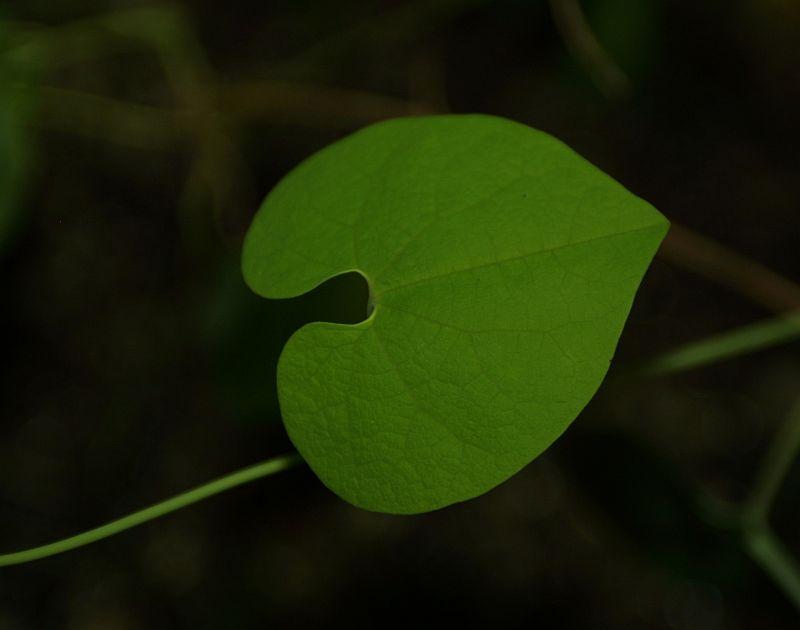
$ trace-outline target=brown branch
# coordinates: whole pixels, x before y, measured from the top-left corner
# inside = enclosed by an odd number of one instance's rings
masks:
[[[186,139],[188,127],[186,117],[178,111],[114,99],[109,97],[53,87],[39,86],[34,89],[38,106],[37,117],[34,122],[41,127],[57,131],[77,134],[96,139],[102,139],[135,148],[158,151],[171,149]]]
[[[364,91],[280,81],[261,81],[221,87],[218,92],[219,109],[232,117],[242,119],[261,119],[282,123],[304,124],[322,127],[349,127],[394,117],[434,113],[434,107],[424,103],[420,103]]]
[[[276,124],[295,124],[326,128],[352,128],[387,118],[435,113],[440,110],[432,105],[364,91],[299,83],[272,81],[254,82],[215,86],[210,92],[214,94],[216,102],[210,111],[212,115],[221,114],[238,123],[260,120]],[[197,112],[187,107],[176,109],[134,103],[100,95],[53,87],[40,86],[35,89],[40,106],[37,124],[43,127],[112,141],[127,146],[155,150],[165,150],[188,139],[196,132]]]
[[[674,222],[659,251],[659,257],[673,264],[703,276],[716,283],[730,288],[742,295],[774,312],[783,313],[800,309],[800,286],[769,269],[765,266],[742,255],[733,250]]]

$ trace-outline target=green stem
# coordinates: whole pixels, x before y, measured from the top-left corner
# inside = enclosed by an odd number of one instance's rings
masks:
[[[800,612],[800,568],[791,551],[775,536],[769,525],[769,516],[781,486],[800,449],[800,403],[797,403],[783,425],[775,436],[758,473],[752,493],[742,509],[743,534],[748,552],[796,607]]]
[[[766,523],[771,509],[781,485],[800,450],[800,403],[797,403],[774,438],[760,470],[757,476],[754,488],[745,506],[747,520],[755,524]]]
[[[751,556],[782,590],[799,611],[800,609],[800,568],[791,553],[769,529],[765,528],[746,533],[745,539],[748,550]]]
[[[0,566],[15,565],[43,558],[81,547],[124,531],[240,485],[283,471],[303,462],[298,454],[289,454],[270,459],[220,478],[149,507],[91,530],[56,542],[25,550],[0,556]]]
[[[795,313],[758,322],[709,337],[699,341],[687,344],[657,357],[644,367],[644,373],[652,375],[657,375],[678,372],[704,366],[792,341],[800,338],[800,314]]]
[[[795,606],[800,612],[800,568],[791,551],[776,536],[769,525],[769,515],[781,486],[800,449],[800,403],[798,403],[775,436],[757,475],[753,490],[745,503],[739,507],[731,507],[707,500],[701,503],[708,520],[723,530],[739,530],[746,551]]]
[[[800,612],[800,566],[790,550],[781,542],[770,528],[769,517],[781,486],[800,451],[800,402],[798,402],[774,437],[757,474],[751,494],[745,503],[738,507],[721,506],[716,501],[701,501],[704,516],[723,530],[739,530],[746,551],[794,605]],[[644,370],[650,374],[661,374],[690,369],[795,339],[800,335],[800,314],[795,312],[785,316],[761,322],[685,346],[655,359]]]

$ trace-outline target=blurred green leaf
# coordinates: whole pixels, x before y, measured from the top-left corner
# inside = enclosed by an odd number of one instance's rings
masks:
[[[636,289],[668,226],[663,216],[554,138],[515,122],[490,116],[472,115],[396,119],[367,128],[314,155],[288,175],[267,198],[248,233],[243,252],[243,272],[250,287],[264,297],[283,298],[305,293],[330,277],[357,270],[368,279],[374,312],[357,326],[315,322],[297,331],[285,346],[278,368],[278,389],[283,417],[292,441],[321,479],[343,498],[363,508],[394,513],[423,512],[477,496],[507,479],[536,457],[564,431],[595,392],[607,370]]]
[[[636,82],[647,77],[656,61],[660,45],[659,38],[661,15],[661,0],[638,0],[634,3],[627,0],[601,0],[587,3],[587,17],[598,39],[614,61]]]
[[[32,114],[33,103],[30,92],[26,87],[29,77],[25,69],[7,58],[8,34],[0,21],[0,253],[2,253],[12,240],[20,222],[22,210],[21,203],[32,161],[32,138],[27,124]]]

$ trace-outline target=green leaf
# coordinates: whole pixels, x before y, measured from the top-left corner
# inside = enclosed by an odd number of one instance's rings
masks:
[[[288,340],[278,363],[279,401],[289,437],[323,482],[344,499],[365,509],[394,513],[418,513],[475,497],[507,479],[547,448],[567,427],[594,394],[606,372],[637,287],[669,224],[659,213],[554,138],[517,123],[481,114],[397,119],[373,125],[320,151],[288,174],[270,194],[254,220],[244,244],[243,271],[248,285],[262,297],[285,298],[306,292],[335,275],[356,270],[368,280],[373,309],[367,320],[355,325],[318,322],[304,326]]]

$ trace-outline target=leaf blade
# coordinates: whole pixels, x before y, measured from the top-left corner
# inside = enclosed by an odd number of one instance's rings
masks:
[[[377,124],[324,149],[288,175],[267,199],[245,240],[243,270],[249,286],[265,297],[286,297],[307,291],[331,276],[356,268],[369,280],[375,308],[369,318],[357,325],[310,324],[295,333],[285,347],[278,365],[279,399],[289,436],[324,483],[345,499],[367,509],[397,513],[423,512],[474,497],[504,481],[548,447],[566,428],[596,391],[607,369],[638,284],[668,226],[660,214],[554,138],[516,123],[484,115],[401,119]]]

